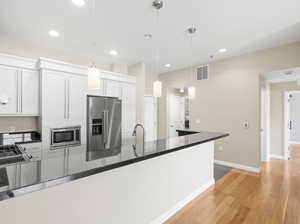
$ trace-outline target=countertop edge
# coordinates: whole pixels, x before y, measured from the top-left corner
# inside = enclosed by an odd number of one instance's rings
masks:
[[[37,191],[65,183],[97,174],[107,171],[119,168],[139,162],[143,161],[157,157],[167,154],[182,150],[186,148],[192,147],[196,145],[203,144],[208,142],[213,141],[229,136],[228,132],[223,134],[221,133],[217,137],[212,137],[192,143],[181,146],[176,147],[170,150],[157,152],[153,154],[146,155],[142,157],[135,158],[128,160],[119,162],[105,166],[89,170],[83,171],[78,173],[63,177],[51,180],[41,183],[30,185],[15,189],[6,191],[0,192],[0,201],[1,201],[20,196]],[[199,134],[198,132],[194,134]]]

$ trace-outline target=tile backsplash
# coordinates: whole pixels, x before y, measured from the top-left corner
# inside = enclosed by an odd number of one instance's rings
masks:
[[[0,133],[7,132],[23,131],[34,130],[38,130],[38,117],[19,117],[13,116],[15,117],[0,117]]]

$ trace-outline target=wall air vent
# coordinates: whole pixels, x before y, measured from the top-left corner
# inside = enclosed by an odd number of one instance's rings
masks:
[[[208,80],[209,78],[209,70],[208,65],[204,65],[199,67],[196,69],[196,80]]]

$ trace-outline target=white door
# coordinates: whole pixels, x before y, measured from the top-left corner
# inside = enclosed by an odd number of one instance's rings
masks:
[[[156,98],[152,96],[145,96],[144,99],[144,117],[145,133],[145,137],[146,141],[152,141],[157,139],[157,98]]]
[[[290,94],[291,98],[290,99],[290,138],[290,143],[296,144],[300,144],[300,92],[296,91],[295,91]]]
[[[121,83],[122,89],[122,139],[131,139],[133,130],[136,123],[136,95],[135,84],[127,83]]]
[[[18,81],[18,71],[17,69],[3,66],[0,66],[0,115],[7,114],[16,114],[18,111]],[[7,98],[7,103],[6,101]]]
[[[121,86],[120,82],[112,80],[104,79],[104,90],[105,88],[104,95],[107,96],[112,97],[116,97],[120,98],[121,96]]]
[[[185,103],[185,98],[183,97],[171,95],[168,99],[169,103],[168,111],[169,117],[169,121],[168,125],[169,131],[169,137],[174,137],[178,136],[176,130],[180,129],[184,129],[184,123]]]
[[[22,114],[31,115],[38,115],[39,113],[39,73],[38,71],[26,70],[22,70],[21,76],[22,80],[21,95],[21,110]]]
[[[291,125],[290,118],[290,101],[291,99],[290,94],[289,92],[285,92],[284,97],[284,157],[285,159],[289,159],[290,157],[290,142],[289,144],[290,138]]]

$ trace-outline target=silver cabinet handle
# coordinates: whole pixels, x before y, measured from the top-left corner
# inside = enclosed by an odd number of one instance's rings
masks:
[[[68,112],[67,115],[69,120],[70,118],[70,80],[67,80],[67,84],[68,88],[67,91],[68,95],[66,96],[68,96],[67,100],[68,104],[67,102],[67,108]]]
[[[64,83],[64,90],[65,94],[64,99],[64,118],[67,119],[67,81],[65,78]]]

